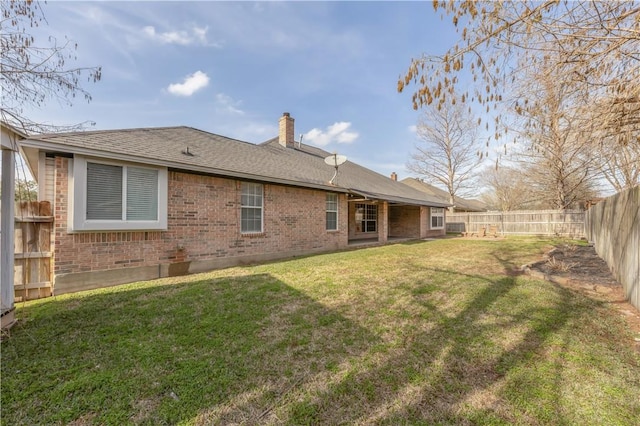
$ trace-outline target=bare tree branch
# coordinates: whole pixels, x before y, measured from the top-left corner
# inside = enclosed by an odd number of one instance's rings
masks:
[[[433,106],[425,110],[425,114],[417,126],[417,134],[420,139],[420,144],[416,145],[415,151],[411,156],[411,161],[407,163],[407,168],[413,172],[423,177],[429,182],[446,190],[450,196],[449,202],[455,205],[455,196],[460,197],[467,194],[474,186],[477,168],[482,159],[477,155],[477,127],[473,118],[466,108],[459,104],[453,105],[446,104],[440,107]]]
[[[81,87],[81,79],[85,78],[90,82],[98,82],[101,77],[101,67],[67,67],[67,62],[76,60],[77,45],[67,38],[60,45],[54,37],[49,37],[46,44],[39,44],[29,30],[47,23],[39,1],[30,1],[2,0],[2,14],[0,24],[0,66],[2,91],[1,116],[2,120],[28,133],[57,130],[62,130],[57,127],[34,122],[23,116],[26,106],[40,106],[52,99],[70,106],[77,96],[91,102],[91,94]],[[82,127],[83,123],[71,127]]]
[[[587,106],[614,99],[631,103],[640,96],[640,5],[637,1],[590,1],[586,2],[560,1],[504,1],[480,2],[467,0],[463,1],[434,1],[434,8],[449,16],[460,35],[459,41],[442,56],[426,55],[412,60],[406,72],[398,81],[398,91],[402,92],[410,85],[416,85],[411,101],[415,109],[452,101],[475,102],[496,115],[496,140],[504,136],[505,112],[499,107],[513,105],[512,88],[528,84],[524,79],[531,76],[526,69],[538,69],[545,61],[548,74],[554,75],[555,83],[576,93],[580,92]],[[630,108],[597,123],[613,136],[626,133],[628,126],[638,126],[638,109]],[[518,107],[520,113],[529,108],[534,108],[535,93],[520,92]],[[467,76],[474,81],[471,91],[459,91],[460,81],[468,82],[462,76]],[[555,58],[549,65],[549,57]],[[630,143],[640,143],[639,139]]]

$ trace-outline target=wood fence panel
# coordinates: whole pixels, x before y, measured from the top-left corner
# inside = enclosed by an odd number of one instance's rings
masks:
[[[573,238],[584,238],[584,211],[574,210],[533,210],[528,211],[486,212],[458,213],[447,213],[446,222],[447,232],[464,232],[477,233],[483,228],[488,229],[492,226],[497,227],[499,235],[530,235],[561,236]]]
[[[53,292],[52,281],[53,266],[52,261],[52,241],[53,219],[51,215],[50,202],[23,202],[16,207],[14,241],[15,246],[14,263],[14,292],[16,301],[29,300],[52,296]]]
[[[590,208],[587,213],[585,222],[587,238],[592,241],[599,256],[605,260],[614,276],[622,285],[627,299],[640,311],[640,185],[622,192],[610,197]]]

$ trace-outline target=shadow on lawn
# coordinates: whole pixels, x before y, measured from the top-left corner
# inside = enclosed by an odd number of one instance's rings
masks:
[[[419,318],[406,318],[407,329],[394,330],[393,341],[326,307],[269,274],[238,276],[94,294],[26,307],[26,318],[3,345],[2,386],[3,423],[32,423],[173,424],[184,422],[199,424],[425,424],[524,423],[564,423],[560,382],[549,382],[549,374],[538,380],[527,367],[531,360],[545,348],[545,343],[572,319],[570,293],[561,291],[547,303],[517,303],[522,296],[516,277],[464,274],[456,271],[429,269],[418,264],[411,266],[427,278],[422,282],[403,282]],[[428,278],[431,271],[461,285],[478,286],[461,306],[446,309],[447,285],[433,285]],[[525,401],[514,407],[506,394],[518,394]],[[554,380],[560,380],[562,365],[555,364]],[[507,269],[511,261],[496,254]],[[551,412],[536,411],[543,397],[543,411],[553,407]]]
[[[559,382],[552,383],[551,394],[545,395],[548,403],[542,410],[555,405],[552,413],[535,413],[513,407],[499,396],[503,391],[521,393],[523,398],[532,397],[531,407],[540,402],[537,392],[541,390],[548,392],[549,384],[544,377],[540,383],[526,382],[531,377],[517,374],[545,344],[546,339],[565,325],[569,316],[561,305],[569,303],[570,295],[563,291],[552,305],[544,308],[499,313],[494,306],[518,285],[515,277],[506,277],[490,280],[482,276],[467,275],[452,271],[436,271],[472,279],[485,286],[460,312],[452,316],[433,302],[428,295],[433,290],[427,282],[423,291],[417,290],[414,294],[417,303],[424,308],[423,314],[425,321],[434,326],[407,336],[402,347],[388,353],[386,359],[371,368],[346,375],[312,398],[307,398],[293,405],[289,413],[303,412],[308,414],[305,424],[336,424],[336,419],[348,424],[471,424],[492,422],[519,423],[550,421],[564,424]],[[492,345],[490,340],[510,337],[514,340],[508,349],[499,349],[499,343]],[[503,336],[504,327],[513,328],[523,327],[527,331],[518,336]],[[492,311],[498,317],[496,322],[486,322],[487,314]],[[510,370],[516,381],[504,382],[503,378]],[[562,376],[558,372],[553,380]]]
[[[335,370],[344,360],[361,353],[378,340],[374,335],[268,274],[257,274],[124,290],[127,286],[105,293],[96,292],[75,297],[48,301],[24,308],[22,318],[2,348],[2,390],[3,424],[45,424],[77,422],[84,424],[174,424],[186,421],[201,423],[258,423],[288,391],[319,372]]]

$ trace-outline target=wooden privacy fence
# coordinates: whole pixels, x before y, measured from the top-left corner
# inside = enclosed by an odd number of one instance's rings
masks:
[[[640,185],[614,195],[597,204],[589,209],[586,216],[586,230],[587,238],[594,243],[595,250],[599,256],[605,260],[614,276],[621,284],[630,303],[640,310]]]
[[[52,296],[53,292],[52,277],[52,238],[53,220],[50,202],[21,202],[16,206],[14,240],[15,247],[14,262],[14,285],[15,301],[23,301]]]
[[[446,231],[454,233],[479,233],[483,227],[486,231],[491,227],[495,226],[499,235],[529,235],[560,236],[572,238],[581,238],[585,237],[584,225],[585,212],[580,210],[530,210],[526,211],[484,212],[456,213],[446,213]]]

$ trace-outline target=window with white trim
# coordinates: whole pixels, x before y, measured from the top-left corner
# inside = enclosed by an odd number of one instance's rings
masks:
[[[445,218],[444,208],[432,207],[430,209],[430,222],[431,224],[430,229],[444,229],[444,216]]]
[[[77,156],[74,161],[73,172],[73,200],[72,229],[77,231],[102,230],[155,230],[167,228],[167,168],[154,167],[90,159]]]
[[[338,194],[334,193],[326,193],[326,230],[333,231],[338,229]]]
[[[356,222],[360,222],[360,232],[377,232],[377,205],[369,204],[356,204],[356,210],[355,214]]]
[[[242,182],[241,189],[241,233],[259,233],[263,232],[263,185],[258,183]]]

